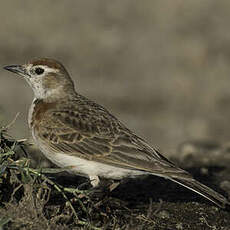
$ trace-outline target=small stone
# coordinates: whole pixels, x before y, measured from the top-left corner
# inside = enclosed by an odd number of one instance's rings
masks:
[[[176,229],[181,230],[183,230],[183,224],[181,223],[177,223],[176,225]]]
[[[224,190],[228,195],[230,198],[230,181],[226,180],[220,183],[220,188]]]
[[[169,219],[170,217],[170,215],[168,211],[164,210],[162,212],[161,210],[158,214],[158,218],[159,217],[163,219]]]

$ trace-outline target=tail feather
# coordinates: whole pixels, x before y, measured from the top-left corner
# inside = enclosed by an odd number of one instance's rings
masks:
[[[195,192],[209,200],[214,203],[218,206],[225,209],[226,205],[230,205],[230,203],[225,197],[208,187],[192,178],[178,178],[170,177],[168,179],[189,189]]]

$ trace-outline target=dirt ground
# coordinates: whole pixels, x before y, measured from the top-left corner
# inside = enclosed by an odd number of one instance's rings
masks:
[[[94,1],[86,0],[59,2],[53,0],[43,1],[5,1],[0,4],[0,51],[0,66],[23,63],[34,57],[51,57],[63,62],[73,77],[77,91],[103,105],[139,135],[147,139],[150,144],[160,149],[162,153],[189,171],[199,180],[229,197],[230,160],[229,141],[230,89],[230,54],[229,1],[201,0],[188,1],[178,0],[153,1],[121,0],[111,2],[106,0]],[[81,221],[85,220],[104,228],[129,229],[230,229],[230,216],[228,211],[219,209],[198,196],[173,184],[157,178],[147,178],[142,180],[132,180],[119,186],[110,196],[91,201],[85,200],[88,213],[79,210],[79,202],[74,203]],[[33,230],[40,227],[53,229],[88,228],[84,225],[77,225],[72,219],[67,217],[71,211],[62,199],[55,204],[54,200],[58,200],[59,195],[55,193],[51,195],[51,200],[44,205],[30,195],[35,193],[33,185],[25,186],[23,184],[16,200],[8,205],[1,204],[1,216],[9,217],[12,229],[27,228],[22,225],[24,220]],[[27,123],[27,112],[33,97],[32,91],[22,79],[0,68],[0,127],[12,121],[16,113],[20,111],[20,116],[9,131],[14,138],[31,138]],[[43,167],[51,166],[45,161],[40,159],[40,155],[29,150],[32,165],[38,162]],[[31,200],[40,204],[37,212],[31,212],[31,206],[27,205]],[[69,186],[76,186],[82,183],[81,178],[68,180]],[[61,185],[66,178],[53,176]],[[8,218],[1,218],[0,225]],[[6,189],[4,193],[13,194]],[[0,197],[1,202],[6,198],[4,197]]]

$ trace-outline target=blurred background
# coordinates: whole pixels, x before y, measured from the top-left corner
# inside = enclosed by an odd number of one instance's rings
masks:
[[[53,0],[39,1],[22,1],[3,1],[0,10],[0,51],[0,66],[24,63],[32,58],[39,57],[50,57],[61,61],[69,71],[74,80],[77,91],[103,105],[139,135],[147,139],[149,143],[155,146],[168,154],[176,153],[177,146],[186,140],[205,140],[210,139],[226,143],[230,138],[230,64],[230,1],[202,0],[185,1],[181,0],[141,0],[119,0],[115,1],[101,0],[81,0],[57,1]],[[10,131],[11,135],[17,138],[31,138],[27,123],[27,113],[33,97],[32,91],[25,81],[14,75],[0,68],[0,122],[1,126],[12,121],[16,113],[20,111],[20,116]]]

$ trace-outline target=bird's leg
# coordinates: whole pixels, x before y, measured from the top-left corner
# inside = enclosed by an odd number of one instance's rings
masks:
[[[121,182],[110,180],[104,179],[104,178],[100,180],[98,176],[93,175],[94,176],[90,175],[92,176],[89,176],[90,182],[93,187],[94,188],[99,186],[101,187],[108,188],[108,189],[111,193],[120,183]]]
[[[97,187],[99,185],[100,181],[99,177],[95,175],[89,175],[90,182],[93,187]]]
[[[113,180],[104,178],[100,178],[97,176],[92,176],[90,175],[89,177],[91,185],[94,186],[91,189],[91,197],[96,198],[101,200],[102,199],[109,196],[110,194],[120,183],[116,181],[115,183]]]
[[[120,185],[120,182],[118,181],[112,181],[112,183],[109,187],[110,192],[111,192],[115,189]]]

